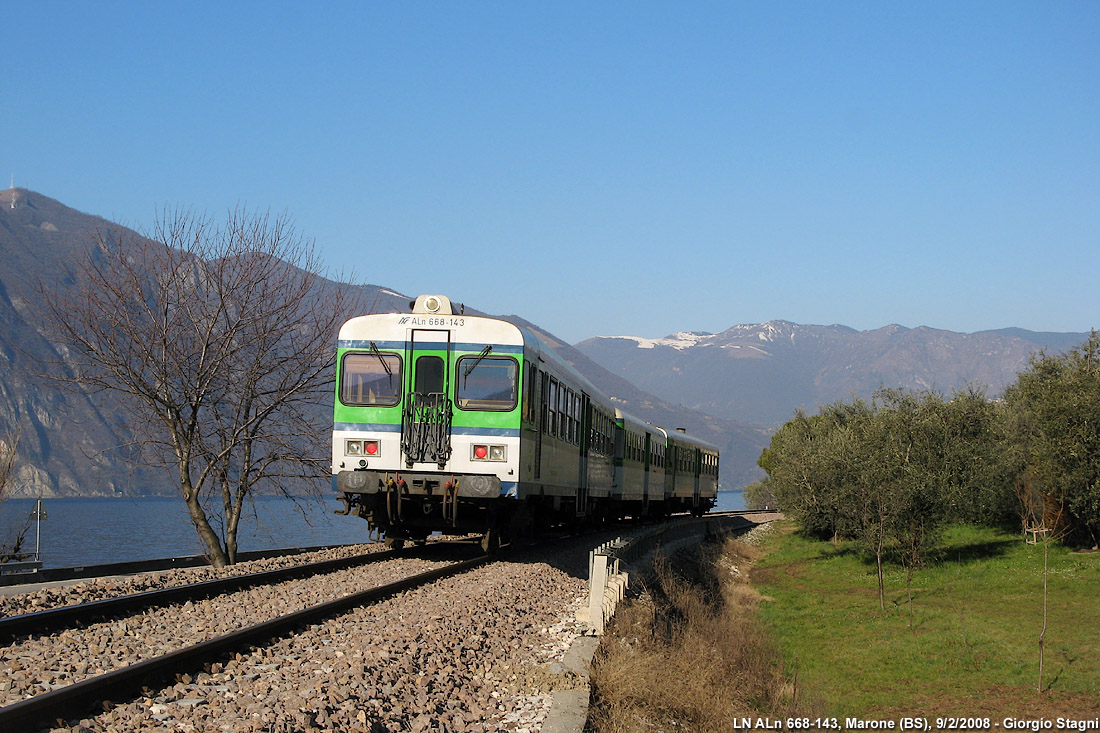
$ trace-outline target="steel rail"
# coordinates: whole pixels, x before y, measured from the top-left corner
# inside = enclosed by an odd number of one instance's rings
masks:
[[[261,644],[304,626],[362,605],[377,602],[404,591],[473,569],[492,560],[491,556],[483,555],[314,606],[97,676],[0,708],[0,730],[9,731],[23,730],[38,725],[52,725],[58,721],[76,718],[92,709],[96,702],[129,698],[152,683],[171,678],[175,673],[216,661],[228,653],[249,645]]]
[[[13,616],[0,619],[0,643],[9,642],[21,635],[38,633],[59,628],[68,628],[88,620],[138,611],[148,608],[199,599],[296,578],[322,574],[348,568],[392,559],[407,553],[391,550],[311,563],[171,587]]]

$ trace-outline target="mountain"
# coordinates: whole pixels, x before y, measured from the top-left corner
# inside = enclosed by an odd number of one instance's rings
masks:
[[[783,320],[734,326],[720,333],[679,332],[657,340],[637,337],[597,337],[580,342],[575,348],[609,371],[672,402],[723,418],[773,429],[790,418],[798,407],[814,413],[820,405],[857,396],[869,397],[879,386],[938,390],[946,393],[972,385],[983,385],[991,396],[1001,392],[1025,366],[1030,355],[1042,349],[1052,353],[1061,352],[1086,339],[1086,333],[1042,333],[1013,328],[967,334],[925,327],[907,328],[895,324],[863,332],[844,326],[797,325]]]
[[[116,416],[101,413],[86,395],[62,391],[35,378],[42,364],[61,361],[59,350],[44,337],[35,326],[45,296],[73,283],[72,265],[79,262],[94,230],[115,226],[105,220],[75,211],[52,200],[21,189],[0,192],[0,430],[17,429],[19,442],[16,483],[29,495],[74,494],[84,492],[100,495],[128,493],[133,485],[144,485],[151,478],[122,451],[103,451],[126,442],[125,432]]]
[[[12,427],[20,433],[16,487],[22,496],[110,496],[173,493],[172,477],[160,468],[145,466],[134,451],[123,448],[131,439],[122,419],[103,398],[95,400],[78,391],[66,391],[38,376],[46,364],[64,363],[65,349],[45,338],[38,316],[43,310],[45,299],[74,285],[77,266],[100,232],[117,232],[124,228],[105,219],[79,212],[43,195],[23,189],[0,191],[0,438]],[[723,482],[733,485],[744,482],[743,466],[751,473],[765,439],[763,433],[669,403],[641,391],[602,368],[564,342],[521,318],[511,318],[536,331],[601,389],[616,397],[629,411],[661,425],[684,428],[724,448],[728,462],[723,470]],[[409,312],[411,298],[392,289],[363,284],[359,293],[365,312]],[[318,410],[318,429],[330,430],[331,406]],[[482,314],[468,306],[466,313]]]
[[[14,429],[20,434],[15,486],[19,494],[30,496],[105,496],[173,493],[172,477],[160,468],[145,466],[134,451],[124,447],[131,439],[122,419],[104,400],[93,400],[79,391],[64,389],[39,377],[44,365],[64,363],[65,348],[51,343],[43,333],[40,316],[46,298],[74,285],[76,269],[100,232],[117,232],[125,228],[103,218],[79,212],[41,194],[23,189],[0,190],[0,437]],[[369,284],[361,288],[362,303],[377,310],[409,308],[407,296]],[[331,407],[321,420],[331,420]]]

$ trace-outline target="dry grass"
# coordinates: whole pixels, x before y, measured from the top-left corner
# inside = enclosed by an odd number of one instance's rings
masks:
[[[817,705],[808,703],[804,694],[783,674],[781,657],[755,616],[759,595],[748,582],[748,568],[756,559],[756,549],[735,539],[721,545],[699,546],[675,553],[671,559],[659,558],[641,597],[620,608],[604,639],[593,666],[593,700],[588,729],[600,733],[622,733],[660,730],[727,731],[742,717],[816,716]]]

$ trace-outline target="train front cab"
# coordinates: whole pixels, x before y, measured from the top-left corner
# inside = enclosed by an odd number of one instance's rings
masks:
[[[501,320],[455,315],[443,296],[420,296],[411,314],[368,315],[349,320],[339,335],[333,441],[333,483],[347,509],[366,519],[372,529],[384,533],[389,541],[423,540],[433,531],[457,534],[498,529],[507,524],[518,493],[520,452],[520,393],[523,340],[518,328]]]

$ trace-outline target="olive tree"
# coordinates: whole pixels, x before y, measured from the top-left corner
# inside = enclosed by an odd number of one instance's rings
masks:
[[[313,245],[298,234],[287,217],[248,213],[238,208],[220,222],[183,210],[163,211],[148,238],[117,231],[101,232],[83,262],[75,269],[73,288],[48,299],[50,329],[67,350],[64,378],[101,397],[103,405],[124,409],[128,427],[147,458],[170,468],[178,490],[211,563],[219,567],[236,561],[238,525],[243,509],[260,486],[289,495],[306,479],[324,478],[326,450],[322,441],[329,428],[323,406],[331,399],[333,342],[339,325],[352,308],[351,287],[330,282],[318,275],[319,263]]]
[[[894,509],[887,532],[896,543],[898,557],[906,572],[906,589],[910,628],[913,623],[912,581],[915,571],[923,566],[928,552],[935,546],[948,513],[946,497],[950,478],[948,457],[957,441],[946,418],[946,405],[941,396],[931,392],[916,393],[899,390],[883,390],[875,395],[879,408],[876,414],[876,421],[887,436],[879,455],[887,475],[881,490]]]
[[[870,403],[860,399],[828,405],[812,418],[800,412],[777,432],[758,463],[768,472],[767,488],[811,535],[854,538],[875,560],[880,609],[885,609],[884,563],[896,552],[905,567],[911,614],[911,586],[913,574],[935,542],[947,512],[945,496],[950,477],[948,458],[954,440],[941,396],[931,393],[912,393],[899,390],[878,390]]]
[[[1100,335],[1094,330],[1082,344],[1061,355],[1052,356],[1041,353],[1030,360],[1028,367],[1006,391],[1005,396],[1014,423],[1012,432],[1015,438],[1017,475],[1038,474],[1049,488],[1059,492],[1065,529],[1095,547],[1100,543]]]
[[[1041,353],[1032,358],[1027,368],[1006,391],[1013,462],[1018,477],[1016,483],[1019,512],[1028,542],[1042,546],[1043,570],[1041,627],[1038,636],[1038,691],[1043,692],[1045,637],[1048,629],[1049,557],[1052,544],[1070,535],[1095,547],[1100,539],[1100,336],[1095,329],[1083,343],[1063,354],[1054,356]]]

